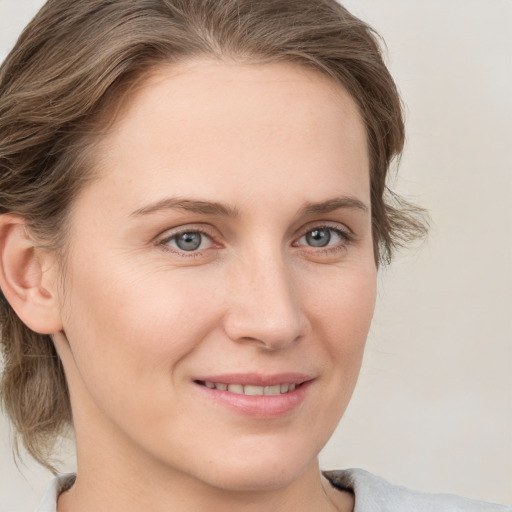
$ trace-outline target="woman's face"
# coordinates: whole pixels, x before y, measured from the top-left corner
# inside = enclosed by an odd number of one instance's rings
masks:
[[[225,489],[271,489],[290,483],[316,464],[316,455],[329,438],[346,407],[355,384],[374,307],[376,274],[372,243],[368,159],[364,125],[352,98],[340,87],[316,72],[288,64],[245,65],[203,60],[159,69],[138,89],[96,151],[99,178],[87,186],[78,197],[70,216],[69,247],[61,312],[65,335],[56,335],[71,391],[79,459],[93,465],[115,460],[119,469],[172,472]]]

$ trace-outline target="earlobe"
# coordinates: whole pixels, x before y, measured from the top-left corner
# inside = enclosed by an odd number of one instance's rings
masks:
[[[20,216],[9,214],[0,215],[0,287],[5,297],[21,320],[33,331],[43,334],[51,334],[62,330],[54,272],[45,272],[42,266],[41,252],[29,235],[25,220]]]

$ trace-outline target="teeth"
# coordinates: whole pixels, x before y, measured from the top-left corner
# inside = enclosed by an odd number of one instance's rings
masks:
[[[263,387],[263,386],[232,384],[228,384],[205,381],[204,384],[208,389],[215,389],[223,391],[227,391],[238,394],[243,394],[251,396],[260,396],[264,395],[269,396],[274,396],[287,393],[296,390],[296,384],[290,384],[286,383]]]
[[[276,386],[268,386],[264,387],[263,391],[264,395],[278,395],[281,393],[280,388],[282,386],[278,385],[274,385]]]
[[[261,386],[245,385],[244,388],[244,394],[249,395],[263,395],[264,393],[264,388]]]
[[[229,384],[227,388],[228,391],[233,393],[240,394],[244,394],[244,387],[243,385],[235,384]]]

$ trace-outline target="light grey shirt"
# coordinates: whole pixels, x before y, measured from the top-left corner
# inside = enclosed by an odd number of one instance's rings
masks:
[[[512,512],[512,507],[481,502],[449,494],[431,494],[413,491],[403,487],[392,485],[383,479],[362,469],[350,469],[338,471],[329,471],[324,473],[334,487],[351,491],[355,497],[355,505],[354,512]],[[35,512],[56,512],[56,505],[58,495],[72,486],[75,477],[71,474],[57,476],[49,485],[41,503]]]

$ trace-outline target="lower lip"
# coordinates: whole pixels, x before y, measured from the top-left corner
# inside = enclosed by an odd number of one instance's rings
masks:
[[[301,405],[305,398],[312,381],[308,381],[303,383],[293,391],[278,395],[248,395],[212,389],[198,383],[194,383],[208,398],[240,414],[256,418],[266,419],[277,418],[290,413],[296,409]]]

